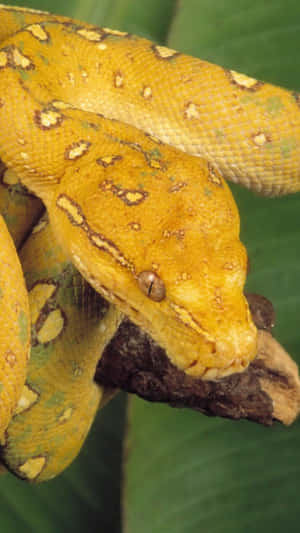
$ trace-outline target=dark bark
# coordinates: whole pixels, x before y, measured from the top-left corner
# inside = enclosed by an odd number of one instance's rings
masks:
[[[171,363],[163,349],[154,342],[151,337],[126,318],[121,324],[113,338],[104,351],[96,372],[96,382],[107,387],[119,388],[138,395],[149,401],[167,403],[172,406],[191,408],[211,416],[220,416],[235,419],[245,418],[269,426],[276,420],[288,425],[293,422],[299,412],[300,385],[297,366],[267,330],[258,330],[258,352],[255,359],[244,372],[234,374],[216,381],[209,381],[193,378],[177,368]],[[251,298],[252,312],[258,312],[260,327],[265,326],[268,330],[274,322],[274,317],[265,300]],[[262,316],[266,316],[266,322],[262,321]]]

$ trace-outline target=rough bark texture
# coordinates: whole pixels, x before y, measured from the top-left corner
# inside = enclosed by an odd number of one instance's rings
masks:
[[[245,418],[269,426],[276,420],[288,425],[292,423],[298,415],[300,407],[300,384],[297,366],[276,340],[272,336],[270,332],[265,330],[258,330],[258,354],[245,372],[237,373],[217,381],[207,381],[190,377],[171,363],[163,349],[159,346],[143,331],[126,318],[120,326],[116,334],[103,353],[96,372],[96,381],[107,387],[116,387],[138,395],[150,401],[167,403],[174,407],[187,407],[212,416],[220,416],[235,419]],[[252,303],[261,320],[260,306],[267,310],[266,301],[252,299]],[[265,325],[268,330],[274,318],[269,307],[269,312],[263,312],[268,316]],[[260,322],[260,328],[265,323]]]

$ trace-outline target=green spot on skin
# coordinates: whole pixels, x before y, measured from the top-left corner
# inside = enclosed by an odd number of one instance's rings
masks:
[[[99,130],[99,125],[85,121],[81,121],[81,124],[83,128],[89,129],[93,129],[97,131]]]
[[[19,314],[18,320],[19,332],[19,338],[23,346],[27,343],[28,337],[28,319],[26,314],[22,309]]]
[[[253,104],[264,109],[273,116],[279,115],[281,111],[284,107],[284,104],[282,102],[280,97],[279,96],[269,97],[268,99],[264,100],[261,99],[251,95],[244,95],[246,96],[242,96],[240,100],[241,104]]]
[[[64,288],[73,287],[74,285],[74,277],[75,277],[79,280],[81,280],[81,278],[74,266],[70,263],[66,262],[68,263],[60,263],[63,267],[60,274],[59,278],[55,279],[53,277],[53,281],[60,284],[61,287]]]
[[[61,270],[60,266],[54,266],[53,268],[47,269],[46,268],[45,273],[47,273],[47,277],[52,278],[54,281],[55,279],[55,278],[60,276],[61,274]]]
[[[274,144],[272,142],[268,142],[265,144],[265,148],[271,151],[274,149]]]
[[[47,345],[39,344],[31,348],[31,365],[36,369],[42,368],[49,360],[51,357],[54,348],[52,343],[48,343]]]
[[[4,388],[3,382],[2,384],[0,381],[0,394]]]
[[[271,115],[275,116],[279,114],[280,112],[284,107],[284,106],[280,98],[281,97],[276,96],[268,98],[265,104],[266,109]]]
[[[24,41],[19,41],[18,46],[21,51],[22,53],[24,49]]]
[[[60,263],[50,268],[37,271],[26,271],[24,274],[27,286],[31,286],[37,281],[44,279],[52,279],[54,283],[59,282],[63,271],[71,264],[67,261]],[[65,274],[64,277],[65,280]]]
[[[63,434],[61,434],[57,433],[52,436],[52,440],[53,446],[54,446],[61,449],[65,442],[66,438],[67,437]],[[77,430],[78,432],[78,427]]]
[[[59,290],[59,300],[63,307],[67,305],[69,306],[73,306],[78,308],[79,303],[76,294],[77,294],[73,287],[64,287]]]
[[[60,252],[61,254],[61,248],[60,246],[56,246],[52,248],[48,248],[45,252],[45,256],[48,258],[54,257],[54,256],[59,254]]]
[[[3,291],[0,286],[0,301],[3,297]]]
[[[297,143],[295,138],[291,137],[292,138],[286,138],[281,141],[280,148],[283,158],[287,158],[290,157],[292,151],[296,149],[297,147]]]
[[[16,11],[12,11],[13,15],[20,26],[24,26],[26,24],[25,20],[25,16],[24,13]]]
[[[215,134],[217,139],[219,140],[223,140],[225,136],[225,134],[223,130],[219,129],[217,129],[216,131],[215,129]]]
[[[32,436],[32,426],[27,424],[24,429],[24,431],[18,432],[18,433],[14,435],[14,446],[16,446]]]
[[[213,194],[211,190],[207,188],[204,188],[204,194],[209,197]]]
[[[40,59],[42,60],[45,65],[49,65],[49,59],[42,54],[40,53],[37,54]]]
[[[65,393],[64,393],[60,391],[56,391],[45,403],[44,406],[47,408],[52,408],[59,405],[64,404],[65,400]]]
[[[159,150],[160,149],[156,148],[154,149],[149,152],[151,157],[163,158],[163,156]]]
[[[29,78],[29,74],[26,70],[20,69],[18,69],[19,74],[23,81],[27,81]]]
[[[256,98],[251,97],[253,96],[247,95],[243,95],[242,97],[241,95],[240,102],[244,104],[251,103],[256,103],[258,106],[259,104],[256,100]]]

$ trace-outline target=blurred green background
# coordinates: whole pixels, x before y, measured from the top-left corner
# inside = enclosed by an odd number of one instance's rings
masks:
[[[297,530],[300,516],[300,481],[299,477],[300,439],[300,425],[298,421],[290,428],[281,427],[263,428],[250,423],[206,418],[200,414],[146,403],[138,399],[120,395],[99,414],[81,454],[71,467],[57,479],[42,485],[31,486],[6,474],[0,478],[0,515],[1,533],[51,533],[88,532],[117,533],[249,533],[278,533]],[[101,0],[27,1],[24,5],[76,17],[90,22],[136,33],[185,52],[287,87],[300,90],[300,0],[183,0]],[[246,244],[251,261],[251,271],[246,289],[266,295],[274,304],[277,314],[277,325],[273,333],[299,363],[300,359],[300,329],[299,324],[300,302],[300,195],[270,200],[256,197],[250,192],[234,186],[233,191],[241,211],[242,239]]]

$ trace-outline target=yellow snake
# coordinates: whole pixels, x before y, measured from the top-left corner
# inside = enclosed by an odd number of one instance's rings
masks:
[[[57,243],[46,216],[40,217],[42,204],[21,186],[15,173],[2,165],[0,172],[0,210],[4,215],[10,232],[19,251],[29,297],[31,329],[31,356],[24,386],[21,390],[25,370],[24,363],[20,373],[13,364],[12,351],[14,347],[11,343],[7,359],[11,364],[12,372],[5,371],[6,380],[17,379],[21,395],[11,418],[12,408],[6,421],[7,428],[1,440],[1,459],[9,469],[19,477],[31,481],[43,481],[53,478],[68,466],[78,454],[97,411],[112,395],[114,391],[104,390],[94,382],[95,367],[106,344],[118,328],[122,315],[117,308],[107,303],[88,285],[70,263]],[[12,331],[14,341],[26,332],[25,328]],[[17,390],[9,390],[8,406],[15,400]],[[9,273],[5,275],[9,282],[20,283],[16,276]],[[8,306],[12,306],[13,298],[8,293],[6,300]],[[14,327],[20,328],[17,321],[14,316]],[[12,337],[8,336],[6,340],[6,345]],[[15,266],[11,262],[10,271]],[[27,333],[27,345],[30,338]],[[3,310],[7,312],[7,305]]]
[[[268,196],[299,191],[299,162],[296,152],[300,142],[300,129],[295,118],[299,112],[299,95],[122,32],[100,28],[62,17],[1,5],[0,10],[0,156],[9,172],[16,173],[24,185],[45,203],[53,231],[68,261],[72,262],[94,289],[115,305],[113,313],[124,313],[145,330],[162,346],[173,363],[195,377],[214,379],[245,369],[256,353],[256,333],[243,292],[247,265],[246,252],[239,240],[239,216],[233,198],[223,178],[230,179]],[[41,463],[21,469],[10,465],[21,476],[34,479],[45,466]],[[11,401],[14,406],[22,394],[20,385]],[[10,442],[3,438],[7,456]],[[116,326],[118,318],[107,320]],[[35,253],[29,251],[29,263]]]

